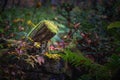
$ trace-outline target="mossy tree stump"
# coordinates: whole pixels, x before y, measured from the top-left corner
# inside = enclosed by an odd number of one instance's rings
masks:
[[[58,31],[58,30],[57,26],[51,21],[46,20],[42,21],[35,26],[28,34],[27,37],[30,37],[33,41],[37,42],[41,42],[50,40]]]
[[[56,25],[51,21],[47,20],[44,20],[42,21],[35,26],[28,34],[27,37],[29,38],[34,42],[39,42],[41,45],[40,50],[41,48],[42,53],[46,52],[47,48],[47,44],[50,39],[58,32],[58,29]]]

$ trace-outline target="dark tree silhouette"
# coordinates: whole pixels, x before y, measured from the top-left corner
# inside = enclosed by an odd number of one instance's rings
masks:
[[[8,0],[0,0],[0,13],[3,12],[7,4]]]

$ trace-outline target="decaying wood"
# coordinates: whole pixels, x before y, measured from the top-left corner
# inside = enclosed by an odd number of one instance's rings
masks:
[[[33,41],[38,42],[40,42],[41,44],[41,42],[50,40],[56,33],[52,31],[54,30],[57,30],[56,24],[55,26],[51,21],[44,20],[46,21],[42,21],[33,29],[32,29],[28,35],[28,37],[30,37]],[[50,28],[50,27],[54,29],[53,30],[51,29]],[[49,25],[49,23],[50,23],[50,24]],[[52,25],[52,26],[51,27],[51,25]]]

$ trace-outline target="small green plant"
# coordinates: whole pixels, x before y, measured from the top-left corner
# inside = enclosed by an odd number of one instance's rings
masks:
[[[120,39],[119,37],[120,35],[119,36],[120,26],[120,21],[115,21],[117,22],[113,22],[107,26],[107,28],[111,35],[115,37],[116,39]]]
[[[62,53],[61,56],[65,61],[66,61],[74,66],[77,66],[75,67],[82,65],[80,64],[88,65],[92,63],[92,61],[90,59],[86,58],[81,54],[83,53],[78,54],[74,52],[73,52],[68,49],[69,50],[65,50],[63,55]]]
[[[120,21],[115,21],[117,22],[114,22],[108,25],[110,26],[106,27],[109,29],[117,28],[120,28]]]
[[[106,65],[107,67],[111,72],[113,75],[120,67],[120,56],[119,56],[115,54],[113,54],[109,59],[109,61]]]
[[[115,21],[117,22],[112,22],[112,23],[108,25],[107,30],[108,28],[108,32],[114,39],[113,43],[117,46],[116,47],[115,51],[119,53],[120,51],[120,33],[119,35],[120,29],[120,21]]]

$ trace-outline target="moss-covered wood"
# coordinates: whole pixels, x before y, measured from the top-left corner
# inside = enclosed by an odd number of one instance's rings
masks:
[[[28,34],[27,37],[31,38],[33,41],[37,42],[41,42],[50,40],[58,31],[58,29],[56,25],[51,21],[45,20],[42,21],[35,26]]]

